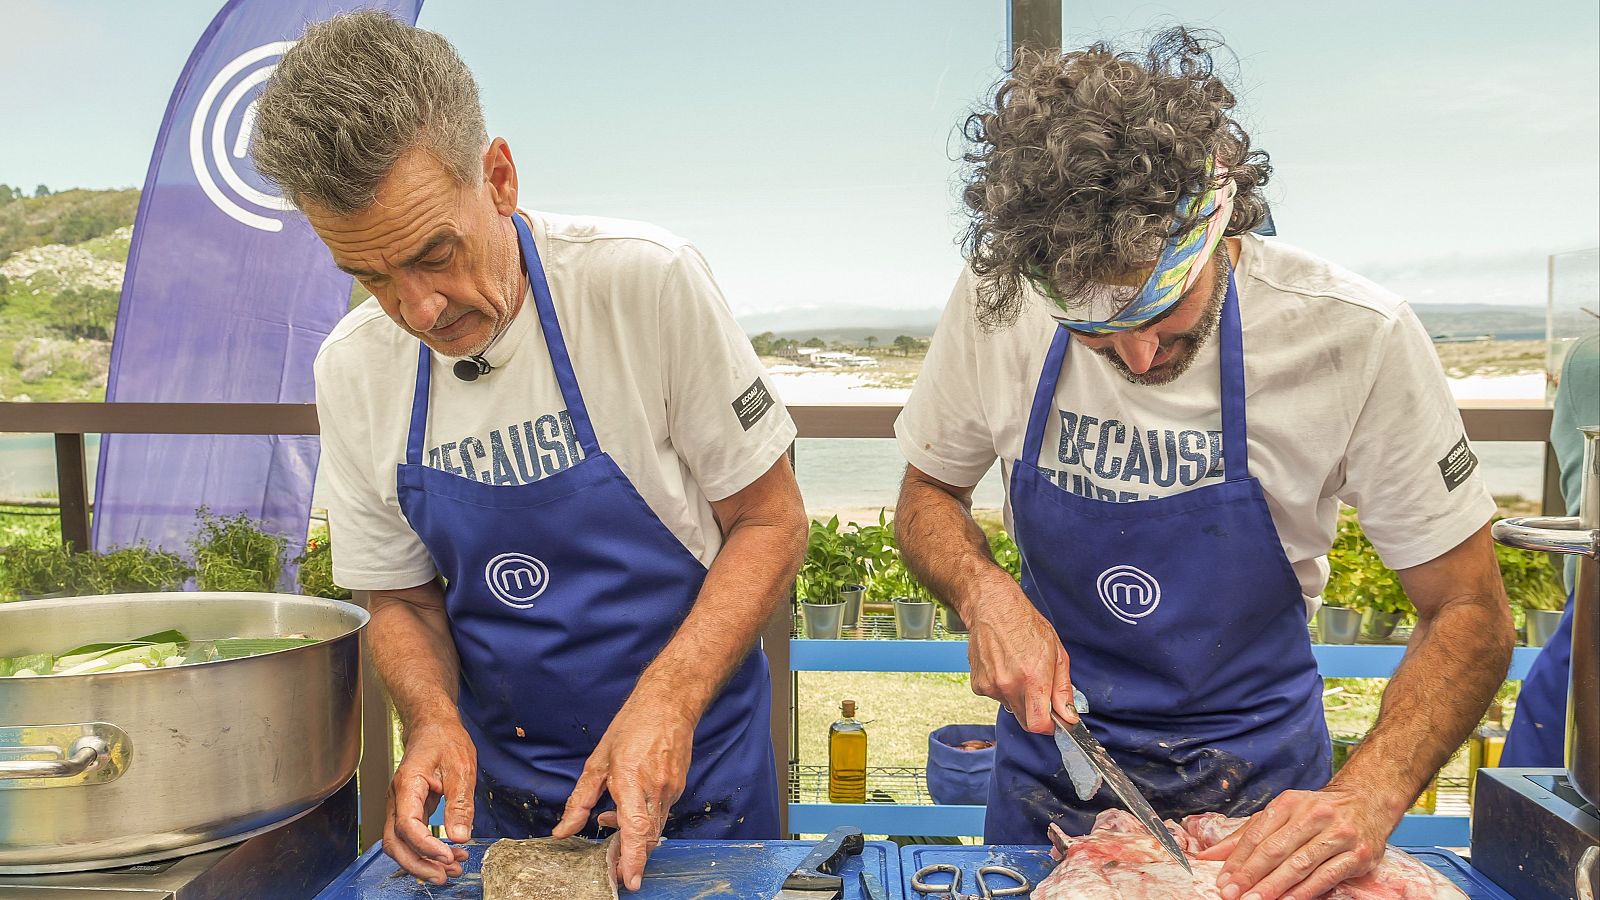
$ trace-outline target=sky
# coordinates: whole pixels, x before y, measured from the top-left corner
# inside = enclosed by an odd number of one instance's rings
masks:
[[[922,311],[942,306],[960,266],[959,124],[999,78],[1005,47],[1005,4],[999,0],[823,0],[787,5],[718,1],[428,0],[418,24],[449,37],[478,78],[491,132],[506,137],[518,162],[525,205],[549,210],[644,219],[669,228],[702,248],[735,310],[747,316],[813,309],[832,326],[875,308]],[[1201,0],[1180,4],[1066,0],[1062,7],[1068,47],[1107,37],[1128,44],[1157,26],[1181,23],[1217,29],[1233,51],[1227,64],[1252,141],[1272,154],[1275,173],[1268,191],[1281,238],[1370,276],[1416,302],[1544,303],[1548,255],[1600,245],[1600,12],[1591,0],[1512,5],[1482,2],[1248,3]],[[105,188],[141,185],[171,85],[220,0],[169,0],[140,4],[99,0],[0,0],[0,20],[9,34],[0,68],[0,183]]]

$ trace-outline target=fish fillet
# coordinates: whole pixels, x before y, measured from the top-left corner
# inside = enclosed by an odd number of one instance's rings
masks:
[[[1101,811],[1090,834],[1080,837],[1068,837],[1052,824],[1049,835],[1063,861],[1032,893],[1033,900],[1223,900],[1215,885],[1224,863],[1190,858],[1192,876],[1168,857],[1164,849],[1131,814],[1119,809]],[[1321,896],[1321,900],[1465,900],[1466,895],[1435,870],[1392,846],[1372,873],[1343,883]],[[1221,841],[1247,820],[1209,813],[1185,818],[1181,827],[1169,821],[1166,825],[1187,854],[1194,854]]]
[[[482,860],[483,900],[619,900],[614,872],[617,849],[615,837],[599,842],[574,837],[561,839],[541,838],[522,840],[501,839],[490,846]]]

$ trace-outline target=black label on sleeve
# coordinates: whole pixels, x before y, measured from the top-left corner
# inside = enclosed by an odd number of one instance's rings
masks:
[[[1478,459],[1472,451],[1466,437],[1464,435],[1438,463],[1444,483],[1448,491],[1453,491],[1468,479],[1478,466]]]
[[[766,413],[774,404],[774,399],[758,376],[756,381],[733,401],[732,406],[737,418],[745,431],[750,430]]]

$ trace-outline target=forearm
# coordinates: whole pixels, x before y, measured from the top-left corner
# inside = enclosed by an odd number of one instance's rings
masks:
[[[976,610],[969,607],[984,584],[998,578],[1010,583],[1010,575],[1000,568],[990,553],[986,536],[971,514],[970,493],[957,495],[911,467],[902,486],[894,525],[900,552],[908,567],[933,594],[970,621],[975,620]]]
[[[443,603],[442,593],[436,582],[400,592],[374,592],[369,595],[370,622],[368,628],[375,666],[407,731],[430,723],[459,723],[458,696],[459,664]]]
[[[1391,814],[1398,818],[1475,727],[1505,677],[1512,650],[1511,624],[1503,593],[1488,592],[1480,596],[1463,597],[1442,606],[1432,616],[1421,616],[1406,654],[1385,691],[1377,720],[1359,749],[1334,780],[1336,784],[1369,792],[1386,800]]]
[[[691,724],[696,723],[751,649],[765,624],[786,599],[806,548],[804,515],[796,494],[794,508],[787,514],[741,522],[730,528],[689,614],[667,645],[643,673],[628,702],[649,704],[652,708],[677,710]]]

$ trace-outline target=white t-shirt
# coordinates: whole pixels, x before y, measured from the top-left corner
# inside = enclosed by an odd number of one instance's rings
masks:
[[[601,450],[612,456],[652,510],[692,554],[709,566],[721,547],[721,534],[709,503],[735,494],[768,470],[795,438],[793,420],[769,387],[753,348],[735,321],[703,258],[692,245],[662,230],[637,222],[528,213],[566,344]],[[419,342],[390,321],[373,299],[346,315],[323,344],[314,366],[336,583],[353,590],[396,589],[420,584],[435,576],[434,562],[397,505],[396,467],[405,459]],[[454,359],[432,356],[432,388],[423,464],[489,483],[518,485],[561,471],[582,457],[553,369],[531,291],[507,330],[484,355],[494,370],[471,383],[453,376]]]
[[[1300,582],[1310,615],[1328,578],[1327,553],[1334,538],[1340,501],[1357,508],[1363,527],[1387,566],[1399,570],[1429,561],[1456,546],[1490,520],[1496,505],[1479,477],[1457,408],[1430,340],[1406,302],[1369,281],[1282,242],[1246,235],[1235,271],[1242,320],[1250,473],[1261,481],[1283,548]],[[1187,372],[1164,387],[1131,384],[1100,356],[1075,343],[1069,348],[1037,462],[1062,488],[1104,500],[1134,502],[1219,482],[1222,476],[1219,336],[1213,333]],[[960,277],[936,333],[921,375],[895,427],[900,449],[910,464],[949,484],[971,487],[999,457],[1009,490],[1010,462],[1020,457],[1029,408],[1056,325],[1039,297],[1012,327],[988,333],[974,320],[974,279],[969,269]]]

